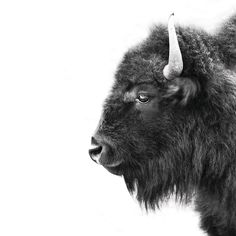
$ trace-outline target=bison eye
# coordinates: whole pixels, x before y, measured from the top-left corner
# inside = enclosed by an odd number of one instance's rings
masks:
[[[139,102],[144,103],[150,102],[149,101],[149,97],[145,94],[139,94],[136,100]]]

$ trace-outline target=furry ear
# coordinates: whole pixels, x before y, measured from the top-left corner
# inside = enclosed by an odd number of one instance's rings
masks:
[[[163,92],[163,96],[162,96],[168,103],[184,105],[188,105],[186,104],[197,95],[200,90],[200,86],[198,81],[195,77],[195,79],[188,78],[178,77],[171,81],[167,81],[166,86]]]

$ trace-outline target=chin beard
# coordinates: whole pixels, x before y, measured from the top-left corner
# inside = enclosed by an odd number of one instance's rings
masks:
[[[186,204],[190,203],[194,194],[194,189],[190,183],[179,183],[175,181],[174,176],[169,173],[164,173],[164,171],[158,171],[154,169],[149,169],[148,167],[144,168],[139,166],[130,168],[126,168],[123,172],[124,179],[128,190],[132,195],[136,195],[136,197],[141,206],[143,205],[147,211],[150,209],[154,210],[160,207],[163,202],[167,202],[170,198],[174,196],[176,201],[180,203]]]

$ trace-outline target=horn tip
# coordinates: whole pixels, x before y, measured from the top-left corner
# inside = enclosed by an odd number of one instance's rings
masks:
[[[171,13],[169,17],[169,21],[173,19],[175,14],[173,13],[175,12]]]

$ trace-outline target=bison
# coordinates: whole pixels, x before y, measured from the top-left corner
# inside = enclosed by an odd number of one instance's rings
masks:
[[[211,236],[236,236],[236,74],[234,70],[236,63],[236,14],[232,16],[212,33],[197,28],[189,27],[174,26],[173,13],[169,19],[168,27],[162,24],[155,26],[150,33],[149,37],[126,53],[117,69],[114,84],[108,97],[105,102],[102,115],[96,131],[92,139],[92,143],[96,147],[89,150],[91,158],[112,173],[123,176],[128,189],[132,193],[136,191],[138,201],[148,209],[155,209],[159,207],[161,202],[174,195],[177,201],[188,204],[193,198],[196,210],[200,213],[201,221],[201,227]]]

